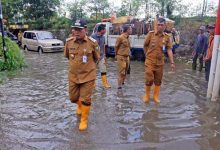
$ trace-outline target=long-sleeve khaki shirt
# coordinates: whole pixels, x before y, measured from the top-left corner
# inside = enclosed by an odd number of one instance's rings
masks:
[[[144,52],[146,57],[145,64],[152,65],[163,65],[164,63],[164,58],[163,49],[166,49],[168,51],[172,51],[172,44],[171,39],[169,35],[165,33],[160,34],[158,33],[153,32],[155,31],[150,31],[145,38],[144,45]]]
[[[64,56],[69,59],[69,80],[76,83],[84,83],[96,79],[96,62],[99,61],[100,57],[100,49],[97,42],[93,38],[85,36],[85,38],[84,39],[80,41],[73,37],[67,39],[66,42],[64,53]],[[83,56],[86,56],[87,59],[86,62],[83,62]]]
[[[122,34],[118,37],[116,41],[115,48],[116,55],[125,56],[130,56],[130,45],[129,36],[126,34],[124,33]]]

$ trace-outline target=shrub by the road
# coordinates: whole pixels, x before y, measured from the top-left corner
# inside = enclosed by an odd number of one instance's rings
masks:
[[[9,70],[15,70],[21,68],[25,65],[25,61],[24,56],[19,47],[16,43],[12,41],[8,38],[5,38],[6,45],[7,49],[6,56],[7,58],[5,62],[3,51],[2,42],[2,38],[0,35],[0,71]]]

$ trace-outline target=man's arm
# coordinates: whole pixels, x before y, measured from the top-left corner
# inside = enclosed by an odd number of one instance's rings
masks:
[[[174,69],[175,69],[175,65],[173,57],[172,47],[172,43],[170,38],[168,38],[168,42],[166,46],[168,55],[170,60],[171,68]]]
[[[118,53],[118,51],[120,46],[121,38],[119,36],[116,41],[115,48],[115,57]]]
[[[144,52],[145,56],[148,49],[150,42],[151,35],[152,34],[148,33],[145,38],[144,43]]]
[[[67,42],[66,42],[64,50],[64,57],[65,57],[69,59],[69,50],[67,44]]]
[[[93,53],[93,56],[96,63],[98,63],[100,60],[100,48],[97,42],[95,42]]]

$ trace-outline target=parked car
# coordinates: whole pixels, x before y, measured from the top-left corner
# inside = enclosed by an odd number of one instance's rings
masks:
[[[63,41],[56,39],[56,38],[51,32],[45,31],[25,31],[22,38],[22,46],[24,50],[29,50],[41,52],[54,52],[63,51],[64,47],[64,45]]]
[[[19,44],[18,38],[12,33],[8,31],[4,31],[4,36],[7,37],[18,44]],[[0,32],[0,35],[2,35],[2,32]]]

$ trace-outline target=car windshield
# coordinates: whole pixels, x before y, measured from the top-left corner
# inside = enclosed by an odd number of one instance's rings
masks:
[[[40,40],[49,39],[54,39],[54,37],[52,33],[50,32],[39,32],[41,33],[37,33],[37,35]]]

